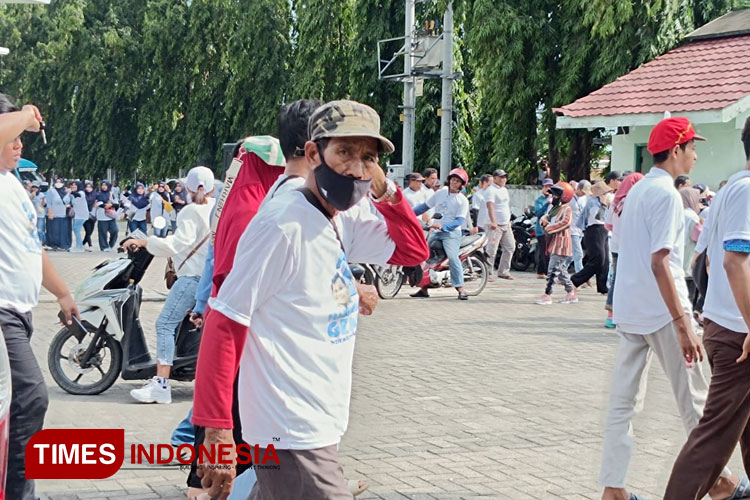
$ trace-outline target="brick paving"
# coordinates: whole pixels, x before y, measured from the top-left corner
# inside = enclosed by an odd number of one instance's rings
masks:
[[[533,274],[515,273],[519,280],[490,284],[481,296],[459,303],[451,291],[439,291],[430,299],[410,299],[406,288],[392,301],[381,301],[374,316],[362,318],[356,347],[350,425],[340,448],[346,477],[368,479],[371,489],[359,497],[364,500],[535,499],[600,499],[597,481],[604,419],[617,336],[602,327],[604,299],[591,290],[582,290],[580,304],[539,306],[532,303],[544,285]],[[120,380],[104,394],[90,397],[72,396],[59,389],[50,378],[46,365],[47,346],[57,329],[54,303],[44,302],[35,313],[36,332],[32,342],[48,381],[50,406],[45,425],[50,428],[126,428],[126,443],[167,443],[173,428],[186,415],[191,403],[192,383],[174,383],[172,405],[142,405],[131,402],[128,391],[141,383]],[[630,470],[627,486],[648,498],[660,500],[673,462],[685,438],[669,386],[658,365],[653,364],[645,408],[634,423],[638,446]],[[156,467],[149,470],[122,470],[111,478],[98,481],[38,480],[38,491],[44,498],[58,500],[107,499],[184,499],[185,471]],[[113,254],[52,254],[67,283],[74,287],[97,262]],[[143,281],[146,294],[165,293],[161,280],[163,264],[156,259]],[[142,321],[154,344],[153,324],[163,304],[148,301],[143,306]],[[735,471],[742,471],[737,453],[730,464]]]

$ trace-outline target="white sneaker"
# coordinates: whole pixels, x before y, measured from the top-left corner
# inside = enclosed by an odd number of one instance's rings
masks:
[[[86,245],[84,246],[84,250],[87,252],[92,252],[93,250],[91,246],[92,245]]]
[[[148,403],[152,403],[167,404],[171,403],[171,388],[169,385],[164,389],[156,376],[146,382],[142,388],[138,389],[134,389],[130,391],[131,396],[139,402]]]

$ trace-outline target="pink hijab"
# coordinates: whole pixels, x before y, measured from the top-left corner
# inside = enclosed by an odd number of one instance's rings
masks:
[[[632,187],[638,182],[644,178],[643,174],[637,172],[627,175],[618,188],[614,200],[614,212],[619,216],[622,212],[624,205],[625,198]]]

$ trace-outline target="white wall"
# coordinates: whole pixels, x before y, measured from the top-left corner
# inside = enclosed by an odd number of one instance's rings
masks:
[[[508,185],[507,187],[509,192],[511,213],[517,215],[517,216],[522,214],[526,206],[533,205],[534,201],[541,193],[541,188],[538,186],[516,185]]]
[[[706,142],[696,142],[696,148],[698,159],[694,169],[690,176],[693,183],[704,183],[716,190],[720,182],[739,170],[743,169],[746,162],[744,151],[740,138],[742,128],[749,112],[745,113],[735,120],[731,120],[727,123],[702,124],[696,127],[698,134],[707,138]],[[628,170],[635,171],[636,146],[647,144],[652,127],[630,127],[629,134],[613,136],[612,147],[612,169],[621,172]],[[650,167],[650,159],[647,150],[646,155],[645,171]]]

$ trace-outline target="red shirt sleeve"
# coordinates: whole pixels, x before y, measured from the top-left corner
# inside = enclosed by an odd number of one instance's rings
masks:
[[[221,429],[232,429],[234,425],[232,416],[233,396],[233,386],[248,333],[247,327],[230,319],[217,311],[207,310],[198,357],[195,382],[192,422],[196,425]]]
[[[393,265],[408,266],[418,266],[429,258],[429,250],[422,227],[399,187],[394,197],[398,200],[392,203],[386,201],[374,204],[377,209],[384,217],[390,238],[395,242],[395,250],[388,263]]]

